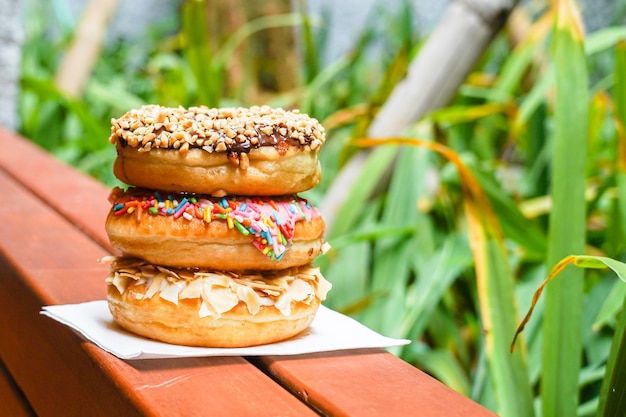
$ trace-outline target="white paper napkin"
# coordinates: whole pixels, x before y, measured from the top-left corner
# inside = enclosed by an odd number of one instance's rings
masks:
[[[179,357],[232,356],[291,355],[349,349],[398,346],[408,344],[410,340],[388,338],[377,333],[356,321],[321,305],[315,319],[309,329],[293,338],[282,342],[254,347],[242,348],[205,348],[181,346],[164,343],[141,337],[124,330],[117,325],[110,314],[105,300],[77,304],[46,306],[42,308],[41,314],[48,316],[70,327],[104,350],[122,359],[146,359]]]

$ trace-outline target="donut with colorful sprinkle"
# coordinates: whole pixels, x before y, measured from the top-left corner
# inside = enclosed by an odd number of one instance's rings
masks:
[[[105,228],[112,246],[125,255],[136,256],[155,264],[177,267],[199,267],[225,271],[275,270],[308,264],[324,250],[324,221],[318,210],[305,199],[297,196],[258,197],[240,196],[214,197],[207,195],[183,193],[169,193],[137,188],[122,189],[115,187],[109,198],[112,205],[105,224]]]

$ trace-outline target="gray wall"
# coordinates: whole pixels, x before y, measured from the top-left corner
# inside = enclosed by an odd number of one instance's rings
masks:
[[[21,23],[21,14],[19,4],[19,0],[0,0],[0,44],[0,125],[13,130],[17,127],[17,113],[16,104],[18,92],[18,85],[21,56],[21,45],[23,41],[23,27]]]
[[[363,28],[370,27],[373,19],[380,18],[386,14],[391,15],[397,14],[403,1],[400,0],[307,0],[307,11],[314,16],[324,17],[328,16],[328,25],[324,27],[328,32],[329,40],[327,54],[323,58],[323,62],[331,62],[341,56],[353,46]],[[410,2],[413,13],[416,19],[414,26],[420,35],[426,35],[438,21],[446,6],[452,0],[411,0]],[[384,21],[378,22],[383,25]]]

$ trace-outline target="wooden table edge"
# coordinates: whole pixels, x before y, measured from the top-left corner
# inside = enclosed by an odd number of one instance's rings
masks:
[[[94,225],[93,217],[103,219],[108,209],[108,205],[104,204],[106,187],[87,176],[56,160],[40,148],[15,134],[0,128],[0,142],[5,141],[22,153],[28,153],[34,157],[22,163],[16,162],[14,159],[0,156],[0,167],[24,186],[57,211],[103,248],[110,248],[106,235],[100,226]],[[304,378],[317,378],[311,374],[311,363],[316,364],[338,368],[346,378],[363,378],[363,370],[349,372],[353,367],[352,362],[369,357],[379,358],[384,355],[384,362],[391,372],[401,370],[404,376],[426,383],[443,394],[449,400],[459,401],[463,410],[470,410],[469,416],[493,416],[491,412],[454,391],[398,358],[380,349],[360,351],[339,352],[305,355],[294,357],[269,357],[247,358],[257,367],[314,409],[329,415],[350,415],[351,411],[359,412],[350,398],[344,396],[344,404],[332,404],[325,399],[330,394],[324,391],[325,387],[324,383],[313,384]],[[43,185],[29,165],[44,165],[46,171],[60,170],[63,174],[76,178],[85,193],[95,193],[100,195],[83,206],[68,206],[60,196],[65,182],[52,179],[53,186]],[[351,356],[351,361],[337,360],[342,355]],[[404,389],[399,384],[392,389]],[[408,401],[407,407],[415,403]],[[398,380],[393,380],[392,384],[397,384]],[[318,400],[312,393],[323,400]],[[403,400],[411,400],[408,396]],[[332,378],[332,371],[328,376]]]

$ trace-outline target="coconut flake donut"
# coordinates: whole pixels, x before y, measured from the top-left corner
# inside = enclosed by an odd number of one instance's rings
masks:
[[[230,272],[218,273],[198,268],[190,269],[167,268],[129,257],[111,257],[110,275],[107,279],[107,297],[109,308],[115,320],[121,327],[140,335],[169,343],[194,346],[217,347],[244,347],[276,342],[289,338],[301,332],[309,326],[331,286],[316,268],[309,266],[267,273],[238,274]]]
[[[112,246],[124,254],[142,258],[152,263],[177,267],[198,267],[229,271],[273,270],[308,264],[325,248],[323,239],[325,224],[318,210],[302,198],[295,196],[263,197],[240,197],[230,196],[218,198],[205,195],[169,193],[137,188],[125,190],[115,187],[110,196],[112,207],[106,220],[105,228]]]
[[[136,110],[131,110],[118,119],[112,119],[110,142],[116,145],[117,155],[113,169],[116,177],[126,184],[160,190],[209,194],[216,196],[232,195],[251,195],[266,196],[298,193],[312,188],[320,182],[321,171],[318,156],[321,147],[325,140],[325,131],[318,121],[295,110],[274,109],[267,106],[246,108],[227,108],[211,109],[203,106],[186,109],[148,105]]]

